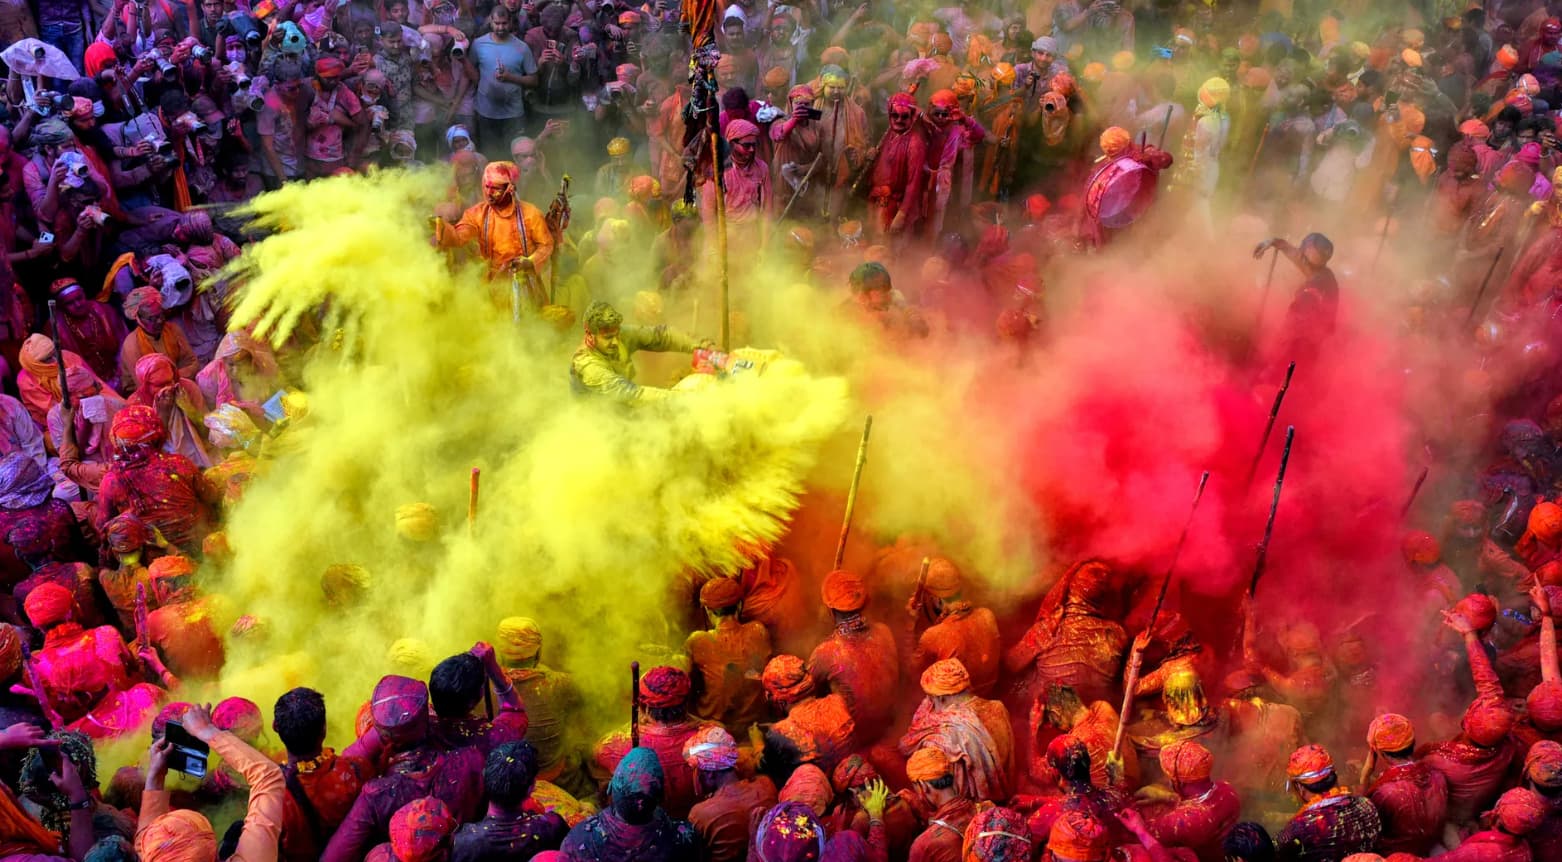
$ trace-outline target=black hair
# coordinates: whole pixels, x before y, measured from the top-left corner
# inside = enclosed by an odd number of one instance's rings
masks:
[[[278,698],[274,706],[272,727],[288,752],[296,757],[313,757],[318,753],[326,732],[326,708],[323,694],[306,687],[299,687],[286,692]]]
[[[217,849],[217,859],[222,860],[228,859],[236,853],[239,841],[242,835],[244,824],[244,819],[240,818],[229,825],[222,838]]]
[[[447,718],[459,718],[467,716],[481,700],[486,677],[481,660],[469,653],[461,653],[441,661],[432,671],[429,681],[429,691],[430,703],[436,715]]]
[[[163,114],[171,119],[176,116],[190,110],[190,99],[184,92],[176,88],[172,88],[163,90],[158,100],[158,105]]]
[[[940,776],[937,778],[925,782],[931,787],[938,790],[947,790],[953,787],[954,783],[954,777],[952,773]]]
[[[677,722],[686,717],[687,709],[682,705],[667,707],[647,707],[647,712],[652,720],[665,724]]]
[[[707,612],[712,616],[717,617],[729,617],[738,613],[741,607],[740,603],[720,608],[706,608]]]
[[[1507,105],[1497,114],[1496,121],[1507,123],[1516,127],[1523,119],[1523,114],[1519,109],[1511,105]]]
[[[1246,862],[1271,862],[1275,857],[1275,848],[1272,838],[1263,826],[1255,822],[1239,822],[1228,831],[1223,841],[1223,853],[1229,859],[1237,859]]]
[[[1384,756],[1399,759],[1408,759],[1413,756],[1415,745],[1413,739],[1408,745],[1401,749],[1395,751],[1383,752]]]
[[[125,837],[116,834],[107,836],[99,840],[88,852],[84,858],[84,862],[136,862],[137,856],[131,843]]]
[[[1337,773],[1332,770],[1325,775],[1312,782],[1297,782],[1298,786],[1309,793],[1316,795],[1320,795],[1333,789],[1337,786],[1339,781]]]
[[[506,808],[515,808],[525,801],[532,789],[538,769],[536,749],[528,742],[521,740],[504,743],[488,754],[483,774],[485,792],[489,800]]]

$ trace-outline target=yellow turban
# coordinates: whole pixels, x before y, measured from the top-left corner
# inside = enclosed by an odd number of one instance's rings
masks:
[[[397,533],[402,538],[416,542],[427,542],[433,540],[438,532],[439,520],[437,511],[429,503],[409,503],[398,507],[395,513],[395,525]]]
[[[607,147],[608,154],[613,157],[629,155],[631,147],[630,141],[624,137],[615,137],[609,143]]]
[[[1230,83],[1220,77],[1212,77],[1204,82],[1199,89],[1198,96],[1200,103],[1208,108],[1214,108],[1224,104],[1230,96],[1231,88]]]
[[[529,659],[537,655],[542,645],[542,633],[536,621],[527,617],[507,617],[498,624],[495,648],[500,658],[507,661],[519,661]]]

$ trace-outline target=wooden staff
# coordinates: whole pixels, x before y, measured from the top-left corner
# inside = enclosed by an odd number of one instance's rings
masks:
[[[1168,133],[1174,109],[1174,104],[1168,104],[1162,128],[1159,136],[1157,148],[1164,151],[1165,145],[1165,139]]]
[[[833,569],[839,570],[842,566],[860,482],[866,459],[867,450],[872,424],[872,417],[870,414],[866,419],[856,459],[853,477],[849,489],[842,526],[834,558]]]
[[[713,156],[718,252],[718,261],[720,269],[720,346],[724,353],[730,352],[730,289],[728,271],[728,237],[726,217],[724,182],[718,132],[713,124],[710,134]],[[712,98],[715,98],[715,85],[712,83]]]
[[[1390,202],[1385,212],[1384,222],[1369,270],[1375,271],[1382,252],[1386,244],[1390,228],[1393,222],[1393,216],[1397,199],[1397,193],[1394,200]]]
[[[1270,131],[1270,124],[1266,123],[1263,129],[1253,157],[1250,163],[1245,180],[1249,182],[1256,171],[1256,167]]]
[[[1499,248],[1490,265],[1467,315],[1465,322],[1466,328],[1474,320],[1476,313],[1487,290],[1500,261],[1505,253],[1506,247],[1504,246]]]
[[[61,729],[65,727],[65,723],[50,701],[36,670],[31,648],[26,638],[21,638],[20,643],[22,655],[22,666],[27,683],[34,695],[46,720],[49,722],[51,730]]]
[[[1401,517],[1408,515],[1417,497],[1429,474],[1429,465],[1423,467],[1402,509]]]
[[[1207,470],[1202,473],[1189,514],[1175,547],[1173,556],[1161,584],[1146,633],[1146,644],[1153,634],[1178,561],[1211,473]],[[1109,763],[1116,761],[1120,754],[1136,686],[1139,679],[1143,653],[1136,640],[1128,662],[1123,700]]]
[[[815,170],[822,159],[823,153],[821,152],[814,159],[799,185],[794,191],[777,221],[784,222],[795,202],[807,188]]]
[[[925,556],[922,561],[916,585],[910,602],[911,618],[909,625],[909,631],[914,635],[918,619],[922,614],[925,605],[924,592],[931,561],[931,556]]]
[[[1265,450],[1273,428],[1295,371],[1296,364],[1293,360],[1289,365],[1286,375],[1272,405],[1260,443],[1244,480],[1244,488],[1250,487]]]
[[[1268,550],[1276,517],[1283,484],[1293,443],[1295,430],[1294,426],[1288,426],[1283,453],[1274,487],[1271,505],[1263,538],[1258,547],[1256,560],[1248,592],[1249,600],[1255,595],[1258,582],[1265,570]]]
[[[71,405],[71,398],[67,383],[67,370],[63,355],[63,347],[60,340],[56,300],[50,299],[47,303],[54,349],[54,357],[57,367],[58,384],[61,391],[61,400],[63,409],[69,409]]]
[[[475,522],[477,515],[479,499],[480,477],[480,469],[476,467],[471,469],[469,490],[468,525],[469,537],[475,533]]]
[[[640,665],[638,661],[632,661],[630,665],[632,677],[632,703],[631,726],[631,748],[638,748],[640,743],[640,734],[639,721],[641,700],[639,691],[640,677]]]
[[[1260,334],[1262,321],[1267,304],[1267,300],[1271,290],[1280,252],[1278,246],[1275,246],[1261,296],[1260,302],[1254,324],[1252,337],[1255,345]]]

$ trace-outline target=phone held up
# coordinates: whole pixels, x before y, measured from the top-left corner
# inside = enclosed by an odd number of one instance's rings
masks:
[[[172,747],[168,761],[169,769],[202,779],[206,774],[210,748],[207,743],[196,738],[183,727],[182,723],[171,721],[166,725],[165,739]]]

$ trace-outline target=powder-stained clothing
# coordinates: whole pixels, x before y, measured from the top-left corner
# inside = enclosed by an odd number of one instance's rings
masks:
[[[202,363],[181,327],[176,323],[169,321],[164,323],[162,333],[157,339],[153,339],[138,327],[130,332],[124,339],[119,351],[117,387],[119,392],[132,392],[137,386],[135,368],[140,359],[152,353],[159,353],[168,357],[178,369],[180,378],[194,380],[201,369]]]
[[[450,862],[525,862],[541,852],[558,849],[570,829],[562,817],[552,812],[537,814],[523,812],[515,816],[490,816],[479,822],[462,825],[453,837]]]
[[[1037,621],[1023,636],[1020,647],[1036,655],[1027,671],[1029,685],[1037,692],[1051,684],[1071,686],[1085,703],[1116,697],[1113,689],[1129,639],[1120,624],[1092,613],[1070,608],[1065,610],[1060,622],[1050,619]]]
[[[450,752],[440,751],[429,742],[418,748],[392,755],[388,773],[365,784],[341,825],[329,841],[321,858],[322,862],[358,862],[375,846],[387,840],[391,816],[410,801],[433,795],[446,803],[455,818],[475,820],[481,809],[483,756],[473,746]]]
[[[1562,798],[1547,798],[1548,814],[1539,827],[1525,837],[1534,854],[1535,858],[1545,860],[1562,859]]]
[[[1101,787],[1113,786],[1106,759],[1116,741],[1118,710],[1105,701],[1096,701],[1088,707],[1085,715],[1077,720],[1067,733],[1083,743],[1090,755],[1091,774],[1092,782]],[[1130,742],[1121,747],[1122,769],[1117,786],[1128,789],[1138,786],[1140,773],[1138,748]],[[1036,746],[1031,755],[1029,769],[1033,782],[1042,787],[1052,787],[1058,776],[1046,761],[1044,748]],[[1043,717],[1032,711],[1033,721],[1038,727]]]
[[[888,627],[881,623],[871,623],[864,630],[845,633],[837,631],[814,650],[808,661],[810,673],[818,683],[828,684],[831,692],[840,694],[856,725],[855,740],[860,743],[871,743],[887,728],[893,715],[899,688],[899,664],[895,639]]]
[[[690,633],[685,644],[685,653],[690,656],[693,672],[700,684],[699,693],[691,713],[699,717],[720,723],[737,738],[746,733],[748,726],[761,718],[765,709],[765,693],[759,677],[772,652],[768,631],[758,622],[740,623],[734,618],[722,618],[713,630]]]
[[[1337,789],[1330,794],[1310,803],[1297,813],[1275,840],[1277,858],[1292,859],[1302,862],[1334,862],[1354,853],[1371,852],[1380,834],[1381,826],[1376,808],[1365,798],[1351,794],[1343,789]]]
[[[900,215],[906,230],[910,231],[921,217],[927,145],[925,133],[919,128],[914,127],[906,133],[887,132],[879,150],[878,157],[870,173],[869,199],[877,222],[875,226],[880,232],[887,230],[894,219]]]
[[[573,862],[684,862],[698,858],[699,838],[693,827],[687,821],[671,819],[665,810],[658,809],[648,824],[636,825],[627,823],[611,809],[606,809],[575,826],[565,839],[561,848],[565,857]]]
[[[786,738],[802,755],[801,762],[811,762],[828,772],[851,753],[856,724],[843,696],[835,692],[823,697],[806,699],[791,706],[786,717],[772,725],[769,732]]]
[[[131,684],[129,669],[132,659],[120,633],[108,625],[86,630],[79,623],[67,622],[55,626],[46,633],[43,646],[33,654],[33,668],[46,695],[57,713],[68,723],[82,717],[108,693],[129,688]]]
[[[937,748],[948,756],[957,791],[969,799],[1005,799],[1009,796],[1006,764],[987,726],[971,707],[970,701],[936,706],[931,698],[926,698],[917,709],[909,727],[898,743],[901,754],[908,756],[925,747]]]
[[[664,780],[663,807],[674,818],[685,818],[695,801],[694,771],[683,758],[683,746],[690,737],[711,723],[688,717],[680,722],[668,724],[652,721],[642,722],[640,729],[640,745],[653,751],[662,767]],[[599,742],[591,766],[591,772],[599,783],[605,783],[631,749],[629,729],[623,728],[608,735]]]
[[[0,539],[19,527],[40,530],[43,534],[55,537],[53,543],[54,547],[76,547],[80,542],[80,529],[69,505],[61,500],[49,499],[38,505],[17,509],[0,508]],[[31,570],[15,556],[15,550],[9,541],[0,541],[0,583],[9,588],[27,577]]]
[[[89,300],[86,314],[79,318],[63,313],[58,315],[61,348],[78,354],[99,378],[108,381],[117,381],[119,373],[118,355],[128,331],[123,319],[104,303]]]
[[[751,780],[734,782],[718,789],[710,796],[694,805],[689,814],[689,820],[703,841],[706,862],[741,862],[745,859],[757,820],[753,817],[754,813],[766,811],[777,803],[777,790],[769,778],[761,776]]]
[[[908,861],[913,862],[961,862],[964,831],[976,813],[975,802],[962,797],[954,799],[940,807],[929,820],[926,829],[912,843]]]
[[[997,683],[1001,657],[999,633],[995,616],[988,608],[973,608],[964,602],[962,607],[945,615],[921,634],[917,646],[916,667],[923,668],[942,659],[959,659],[970,675],[972,691],[979,696],[988,696]]]
[[[729,226],[754,223],[776,211],[769,166],[762,159],[754,158],[746,167],[731,163],[723,173],[725,216]],[[700,210],[703,220],[710,224],[714,221],[716,209],[716,188],[714,183],[708,182],[701,187],[701,203]]]
[[[1483,831],[1467,837],[1457,848],[1436,858],[1450,862],[1530,862],[1534,860],[1548,860],[1553,857],[1540,856],[1534,852],[1529,842],[1525,839],[1497,831]]]
[[[570,737],[570,721],[581,703],[580,691],[569,674],[540,665],[530,668],[512,668],[505,671],[526,708],[528,723],[525,738],[538,752],[538,778],[553,782],[564,770],[567,758],[567,742]]]
[[[473,717],[449,718],[437,716],[432,721],[429,738],[443,748],[449,750],[471,747],[476,749],[485,760],[489,753],[499,746],[524,739],[529,725],[529,715],[523,704],[518,708],[508,704],[501,704],[497,714],[491,719]]]
[[[290,789],[285,801],[279,855],[281,862],[312,862],[319,859],[327,842],[346,817],[363,785],[371,773],[368,764],[356,758],[337,755],[327,747],[318,758],[288,764],[283,767],[284,775],[290,785],[295,784],[314,812],[314,819],[306,814],[295,792]]]
[[[1224,862],[1223,840],[1226,833],[1240,819],[1241,801],[1229,783],[1216,781],[1205,792],[1197,796],[1180,799],[1172,809],[1147,822],[1151,834],[1164,846],[1188,848],[1196,854],[1200,862]]]
[[[1516,754],[1510,739],[1505,739],[1493,747],[1475,745],[1462,734],[1452,740],[1424,747],[1417,752],[1418,759],[1447,778],[1448,794],[1447,820],[1457,824],[1472,822],[1481,813],[1489,809],[1503,787],[1506,774]],[[1484,647],[1475,639],[1466,639],[1466,656],[1476,688],[1476,698],[1506,708],[1502,687]]]
[[[632,357],[636,351],[692,353],[699,345],[693,338],[664,326],[648,327],[625,325],[620,328],[617,351],[610,355],[593,348],[582,346],[573,355],[570,370],[571,389],[577,394],[603,395],[624,402],[652,401],[666,396],[669,390],[641,386],[635,382],[636,371]]]
[[[172,544],[192,552],[200,547],[213,519],[210,504],[220,499],[221,494],[189,459],[179,455],[151,451],[142,457],[116,461],[100,485],[95,525],[100,534],[109,520],[124,512],[132,512],[161,533]]]
[[[202,680],[216,679],[225,662],[224,647],[210,609],[204,601],[196,600],[172,603],[154,609],[147,616],[148,639],[158,650],[169,670],[178,677]]]
[[[243,827],[234,853],[228,857],[229,862],[276,862],[278,856],[277,843],[282,824],[285,789],[283,777],[278,765],[225,730],[216,734],[210,741],[211,748],[227,765],[241,774],[249,788],[247,809],[243,815]],[[149,846],[148,833],[155,833],[154,822],[170,810],[170,791],[151,789],[143,791],[134,847],[141,859],[149,861],[176,857],[160,847]]]
[[[1420,762],[1411,762],[1390,767],[1372,783],[1366,795],[1378,810],[1382,826],[1380,846],[1385,852],[1406,852],[1425,857],[1440,838],[1448,804],[1448,782],[1441,773]]]
[[[526,202],[513,199],[509,206],[497,207],[485,201],[468,208],[458,222],[441,231],[438,240],[442,247],[452,248],[477,243],[480,255],[488,261],[488,278],[493,279],[507,272],[510,264],[523,256],[530,256],[538,273],[545,272],[545,265],[554,250],[552,237],[543,214],[538,208]]]

